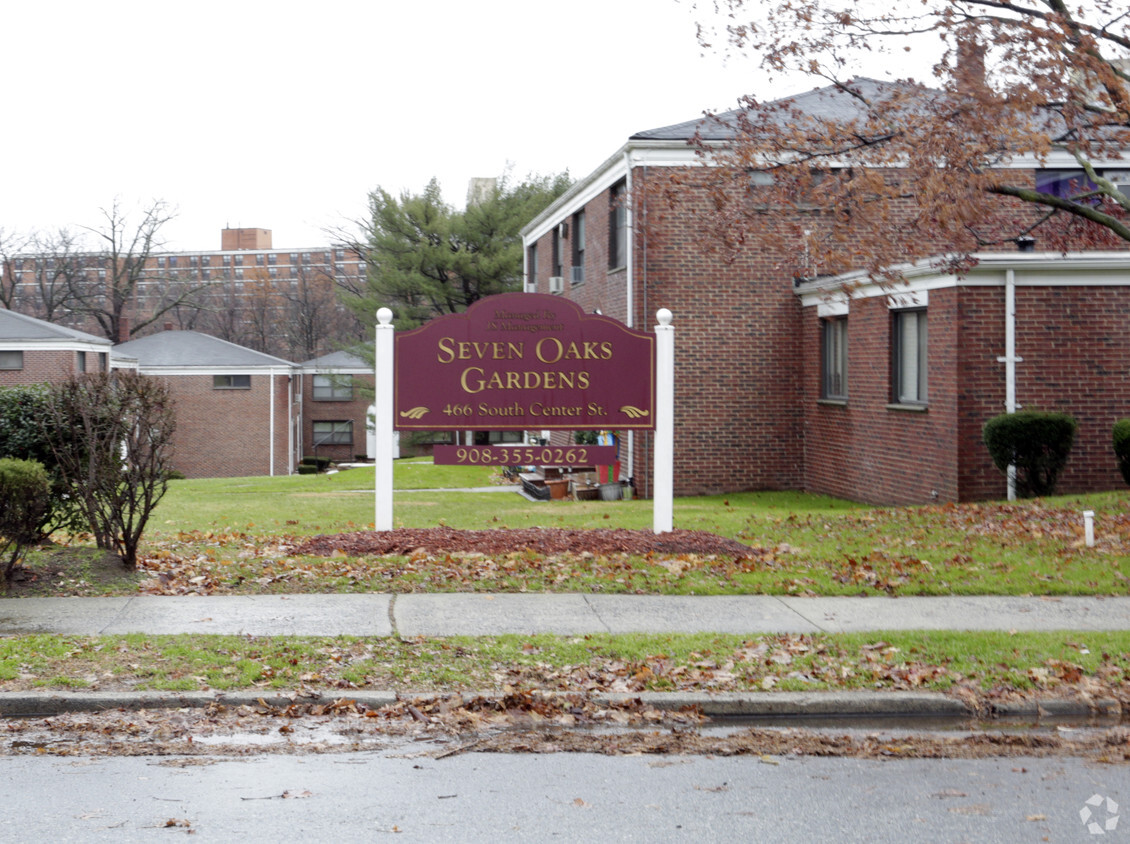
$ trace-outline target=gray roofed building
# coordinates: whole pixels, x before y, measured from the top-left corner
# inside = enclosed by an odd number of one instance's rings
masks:
[[[295,367],[292,362],[205,334],[189,330],[168,330],[122,343],[114,347],[115,354],[121,354],[136,358],[142,371],[153,368],[224,368]]]
[[[0,310],[0,341],[61,341],[71,343],[81,343],[108,347],[112,345],[108,339],[70,328],[51,323],[9,310]]]
[[[896,96],[908,97],[908,103],[934,90],[908,82],[891,82],[863,77],[845,83],[846,87],[828,86],[760,105],[768,114],[779,113],[783,119],[794,120],[800,115],[841,122],[866,119],[867,111],[859,97],[869,101],[885,100]],[[733,139],[740,114],[746,113],[747,109],[736,109],[713,115],[701,115],[691,120],[639,132],[630,136],[630,140],[655,141],[688,140],[699,133],[705,141],[723,141]]]
[[[362,370],[367,372],[373,369],[373,365],[367,362],[358,356],[346,351],[338,351],[305,361],[301,365],[304,370]]]

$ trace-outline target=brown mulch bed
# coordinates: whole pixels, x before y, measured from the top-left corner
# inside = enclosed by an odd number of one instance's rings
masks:
[[[478,553],[496,555],[526,551],[542,554],[581,554],[606,555],[619,553],[642,556],[651,554],[712,556],[738,560],[759,557],[769,552],[703,531],[678,530],[660,534],[642,530],[616,529],[550,529],[546,528],[466,530],[442,527],[423,529],[400,529],[383,532],[368,531],[313,537],[293,550],[297,554],[324,556],[340,553],[352,556],[371,555],[410,555],[414,553]]]

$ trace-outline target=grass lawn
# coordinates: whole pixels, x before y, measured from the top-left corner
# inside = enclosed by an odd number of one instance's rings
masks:
[[[26,636],[0,640],[0,689],[206,690],[268,689],[372,689],[411,692],[500,689],[504,686],[597,691],[740,691],[858,689],[966,691],[980,700],[1007,691],[1052,691],[1076,688],[1097,696],[1115,694],[1130,683],[1130,633],[959,633],[910,631],[862,635],[636,635],[459,637],[430,639],[201,636]]]
[[[176,481],[171,484],[145,535],[142,571],[124,578],[86,544],[35,552],[28,564],[33,579],[14,594],[212,594],[337,591],[588,591],[675,594],[1127,594],[1130,558],[1130,496],[1122,492],[1006,504],[880,508],[798,493],[746,493],[676,500],[675,528],[708,531],[764,550],[752,559],[735,561],[698,556],[550,555],[522,549],[498,558],[457,554],[398,557],[298,557],[292,550],[309,535],[367,530],[372,525],[373,470],[359,467],[332,475]],[[1121,696],[1130,686],[1130,633],[959,633],[911,631],[871,635],[509,637],[420,639],[182,636],[23,636],[0,639],[0,689],[312,689],[324,691],[375,688],[409,691],[500,689],[504,686],[580,690],[706,690],[935,689],[987,700],[999,695],[1037,692]],[[457,492],[496,483],[493,470],[479,467],[437,467],[424,460],[401,460],[394,466],[396,526],[472,528],[651,528],[652,509],[648,501],[532,503],[512,492]],[[1085,547],[1081,513],[1085,508],[1096,511],[1096,547]],[[77,562],[64,572],[51,565],[64,551]]]
[[[675,500],[674,527],[712,532],[760,549],[757,559],[736,561],[706,557],[549,556],[521,549],[498,560],[455,554],[409,560],[402,557],[296,557],[289,551],[304,536],[364,530],[372,526],[373,470],[360,467],[332,475],[175,481],[154,516],[141,551],[150,570],[163,569],[169,591],[254,592],[375,591],[588,591],[672,594],[933,595],[962,594],[1128,594],[1130,571],[1130,493],[1117,492],[1020,502],[890,508],[869,506],[796,492],[753,492]],[[498,485],[492,468],[436,466],[418,459],[396,461],[394,519],[396,527],[509,528],[651,528],[651,501],[533,503],[511,491],[463,492],[454,490]],[[1084,546],[1082,510],[1096,511],[1096,546]]]

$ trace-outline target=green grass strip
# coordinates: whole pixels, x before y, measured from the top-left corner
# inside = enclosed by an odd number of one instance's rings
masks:
[[[16,636],[0,640],[0,691],[47,689],[231,690],[307,688],[347,696],[350,690],[443,691],[500,689],[504,685],[576,690],[649,691],[735,691],[893,689],[947,690],[962,686],[977,694],[1003,690],[1050,691],[1078,688],[1090,694],[1116,694],[1130,687],[1130,632],[982,633],[902,631],[861,635],[634,635],[457,637],[416,639],[333,637],[150,636],[142,635],[87,637],[47,635]]]

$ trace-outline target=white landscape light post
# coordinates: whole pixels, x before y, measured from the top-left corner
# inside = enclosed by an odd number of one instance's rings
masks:
[[[375,514],[374,527],[376,531],[387,531],[393,529],[393,461],[395,444],[393,386],[394,327],[391,323],[393,314],[389,308],[382,308],[377,311],[377,325],[375,329],[375,381],[374,422],[375,444],[374,453],[375,475]]]
[[[671,532],[673,528],[674,375],[674,329],[671,324],[673,317],[671,311],[665,308],[656,312],[656,401],[654,467],[653,533]]]

